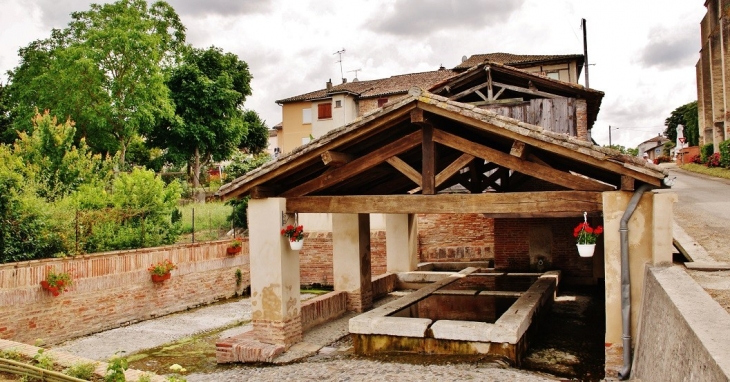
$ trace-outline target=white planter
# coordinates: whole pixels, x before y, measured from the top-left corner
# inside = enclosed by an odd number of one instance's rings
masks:
[[[289,241],[290,246],[292,250],[298,251],[302,249],[303,245],[303,240],[298,240],[300,241]]]
[[[577,246],[580,257],[592,257],[594,253],[595,248],[595,244],[577,244]]]

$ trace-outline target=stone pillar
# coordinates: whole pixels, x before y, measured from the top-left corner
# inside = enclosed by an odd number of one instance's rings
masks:
[[[644,278],[644,269],[647,264],[656,264],[671,260],[672,230],[672,204],[676,198],[675,194],[668,193],[656,194],[648,191],[641,198],[637,207],[628,223],[629,257],[631,305],[631,327],[632,347],[636,340],[639,312],[641,304]],[[621,274],[620,221],[633,194],[631,191],[603,192],[605,289],[606,321],[605,343],[606,347],[606,376],[615,376],[622,364]]]
[[[362,312],[372,307],[372,286],[369,214],[333,214],[332,219],[334,289],[338,291],[345,291],[348,295],[348,311]]]
[[[299,253],[290,249],[288,242],[280,233],[282,225],[282,214],[286,209],[286,198],[268,198],[266,199],[250,199],[248,207],[248,217],[250,222],[249,233],[252,319],[253,327],[256,340],[265,343],[283,345],[287,348],[302,339]]]
[[[386,224],[386,250],[387,272],[407,272],[416,270],[418,263],[418,242],[417,217],[413,214],[388,214],[385,216]]]

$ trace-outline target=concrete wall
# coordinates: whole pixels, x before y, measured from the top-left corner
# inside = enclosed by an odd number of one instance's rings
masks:
[[[708,295],[680,266],[666,267],[651,267],[647,266],[644,274],[643,301],[641,305],[641,319],[631,377],[645,381],[730,381],[730,314]]]
[[[244,245],[241,253],[235,257],[226,255],[227,240],[213,242],[112,252],[62,259],[48,259],[0,265],[0,338],[27,343],[42,339],[51,345],[62,341],[183,310],[233,296],[249,285],[249,265],[248,246]],[[40,281],[45,279],[48,268],[71,273],[74,285],[66,292],[55,298],[40,287]],[[152,283],[147,266],[168,258],[178,266],[170,279],[160,284]],[[236,287],[235,270],[242,270],[242,284]]]
[[[672,263],[672,216],[673,204],[676,200],[676,194],[648,192],[642,196],[636,209],[628,222],[629,265],[631,289],[631,332],[636,333],[639,320],[638,315],[642,297],[642,287],[644,283],[644,268],[646,264],[658,265]],[[603,192],[604,237],[603,241],[604,247],[606,330],[605,338],[606,350],[606,375],[615,376],[621,367],[623,350],[622,342],[621,295],[621,257],[619,227],[621,219],[633,194],[632,192]],[[635,344],[635,336],[631,343]]]
[[[302,145],[302,138],[308,138],[312,133],[312,123],[303,123],[302,115],[304,109],[311,108],[311,102],[293,102],[282,105],[282,136],[278,143],[282,150],[282,153],[287,153]],[[316,120],[316,108],[311,111],[312,121]]]

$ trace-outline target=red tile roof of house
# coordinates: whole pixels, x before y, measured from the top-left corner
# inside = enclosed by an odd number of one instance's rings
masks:
[[[355,94],[359,99],[370,98],[400,94],[406,94],[411,87],[415,86],[424,88],[428,88],[435,84],[459,74],[452,70],[442,69],[441,70],[392,76],[387,78],[372,80],[348,82],[334,86],[329,90],[327,88],[275,101],[280,104],[291,102],[308,101],[330,97],[335,94],[346,93]]]

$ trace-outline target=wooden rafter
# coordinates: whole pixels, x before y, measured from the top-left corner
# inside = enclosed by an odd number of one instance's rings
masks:
[[[397,170],[410,179],[419,186],[421,186],[422,179],[421,174],[412,167],[407,163],[396,156],[387,159],[386,162],[393,166]]]
[[[498,82],[493,82],[493,86],[496,86],[501,88],[510,90],[522,93],[541,97],[550,98],[566,98],[561,96],[550,93],[540,91],[513,85],[510,85]]]
[[[435,187],[440,186],[444,182],[463,168],[473,160],[474,156],[467,154],[463,154],[453,162],[438,174],[435,179]]]
[[[440,130],[434,130],[433,135],[433,139],[439,143],[472,155],[528,175],[575,190],[598,191],[607,191],[615,189],[610,186],[591,179],[575,175],[523,160],[502,152]]]
[[[421,185],[423,194],[431,195],[435,193],[436,155],[435,144],[433,139],[434,127],[427,125],[422,127],[423,132],[422,137],[422,181]]]
[[[446,213],[471,213],[510,214],[514,216],[539,214],[543,216],[581,216],[583,211],[593,213],[602,211],[602,197],[600,192],[572,191],[554,191],[550,192],[530,192],[501,194],[493,193],[417,195],[332,196],[309,196],[288,198],[286,205],[287,213]]]
[[[378,149],[362,157],[356,159],[342,166],[288,190],[281,195],[284,197],[303,196],[331,186],[344,179],[350,178],[382,163],[393,156],[400,154],[417,146],[422,143],[422,131],[416,131]]]
[[[337,167],[341,166],[350,162],[353,158],[353,156],[349,154],[333,151],[327,151],[323,153],[322,152],[321,157],[323,162],[326,166]]]

